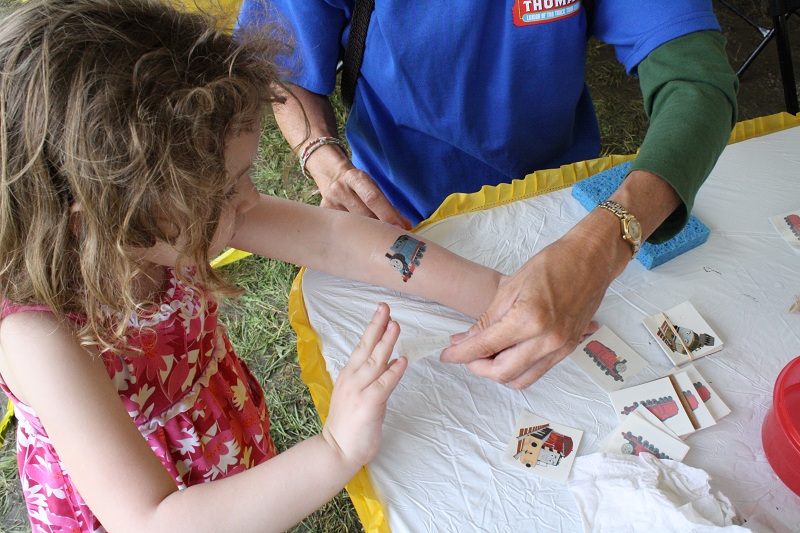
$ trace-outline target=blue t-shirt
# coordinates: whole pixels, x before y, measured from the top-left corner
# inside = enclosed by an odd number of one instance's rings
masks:
[[[635,74],[637,65],[650,51],[670,40],[695,31],[719,28],[710,0],[595,0],[591,31],[587,31],[587,17],[580,0],[461,0],[457,2],[378,0],[370,21],[361,73],[346,130],[355,165],[371,175],[391,202],[415,224],[429,216],[451,192],[474,192],[483,187],[524,177],[528,173],[599,156],[599,129],[585,78],[586,46],[589,33],[615,46],[616,54],[629,73]],[[291,27],[296,51],[291,65],[296,74],[290,81],[315,93],[330,94],[335,88],[337,60],[348,39],[353,0],[272,0]],[[244,0],[239,21],[241,26],[268,16],[259,0]]]

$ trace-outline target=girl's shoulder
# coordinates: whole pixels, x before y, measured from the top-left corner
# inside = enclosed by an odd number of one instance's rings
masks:
[[[0,303],[0,319],[4,319],[8,316],[18,313],[32,311],[37,312],[52,313],[49,307],[45,305],[31,304],[20,304],[4,299]]]
[[[4,299],[0,300],[0,321],[3,321],[11,317],[25,314],[25,322],[30,323],[32,320],[34,324],[38,322],[49,324],[54,323],[57,319],[56,315],[49,306],[42,304],[19,303]],[[82,324],[85,320],[85,316],[79,313],[69,313],[65,316],[68,320],[76,324]]]
[[[63,354],[67,354],[79,350],[84,353],[83,349],[76,343],[72,328],[68,327],[46,306],[14,303],[4,300],[2,304],[2,320],[0,320],[0,389],[11,398],[29,406],[34,391],[39,390],[38,383],[47,381],[53,374],[66,375],[65,366],[59,364]]]
[[[37,335],[45,335],[61,324],[51,308],[42,304],[26,304],[15,302],[5,299],[0,299],[0,341],[9,340],[2,337],[14,337],[14,344],[25,343]],[[8,343],[2,342],[3,346]]]

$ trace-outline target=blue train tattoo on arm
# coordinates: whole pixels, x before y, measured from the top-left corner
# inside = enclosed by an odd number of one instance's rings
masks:
[[[402,235],[397,238],[395,242],[391,247],[391,253],[384,254],[390,261],[390,265],[392,269],[400,272],[403,278],[403,282],[407,282],[411,277],[414,271],[420,264],[420,260],[426,250],[426,243],[420,241],[408,235]]]

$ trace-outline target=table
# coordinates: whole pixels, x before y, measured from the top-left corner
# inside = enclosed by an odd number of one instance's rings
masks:
[[[800,126],[729,145],[698,195],[694,213],[712,229],[708,243],[649,271],[635,260],[610,287],[594,319],[607,326],[650,363],[632,382],[641,383],[668,374],[672,365],[642,324],[640,319],[689,299],[722,339],[725,347],[695,365],[733,411],[714,426],[694,433],[684,441],[692,447],[684,462],[710,472],[713,487],[729,497],[744,517],[760,513],[790,531],[800,531],[800,499],[779,481],[766,459],[761,442],[761,422],[771,403],[773,382],[784,365],[800,353],[800,314],[788,311],[800,289],[800,258],[772,227],[768,217],[800,208]],[[518,391],[471,374],[462,366],[443,364],[434,356],[412,364],[388,403],[383,444],[380,453],[348,487],[367,531],[419,532],[430,531],[583,531],[580,517],[568,486],[521,472],[501,460],[522,409],[552,420],[585,431],[577,455],[596,453],[599,441],[619,423],[608,397],[572,361],[564,360],[526,391]],[[467,317],[427,300],[306,270],[298,276],[290,301],[304,375],[322,417],[326,416],[330,388],[379,301],[387,301],[405,336],[443,335],[465,330],[472,323]],[[510,274],[529,257],[563,234],[587,213],[565,188],[511,202],[493,201],[493,190],[484,190],[480,203],[501,205],[476,211],[464,198],[456,199],[458,215],[438,214],[417,229],[424,237],[471,259]]]

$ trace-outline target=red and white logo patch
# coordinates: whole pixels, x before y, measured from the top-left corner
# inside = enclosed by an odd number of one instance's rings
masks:
[[[512,9],[513,13],[513,21],[516,26],[523,26],[551,22],[569,17],[578,13],[581,9],[581,0],[516,0]]]

